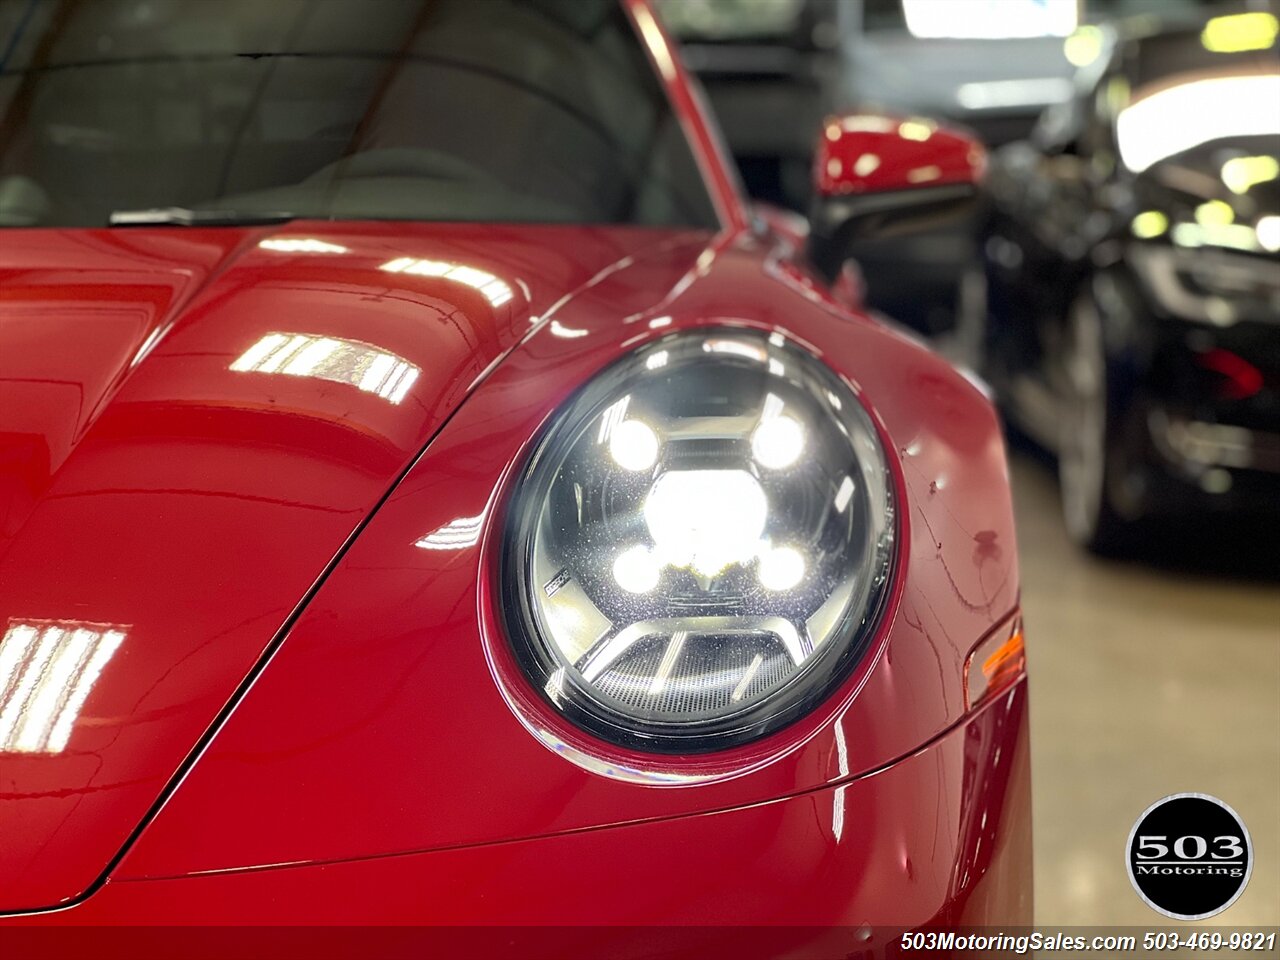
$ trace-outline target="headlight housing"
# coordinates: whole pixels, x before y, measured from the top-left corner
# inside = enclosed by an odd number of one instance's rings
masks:
[[[891,568],[894,520],[889,471],[871,419],[848,386],[818,359],[776,334],[715,328],[671,336],[629,355],[591,381],[553,417],[515,486],[507,523],[500,576],[506,625],[519,659],[535,685],[571,722],[613,743],[656,752],[693,753],[725,748],[768,734],[803,714],[842,680],[864,651],[880,611]]]

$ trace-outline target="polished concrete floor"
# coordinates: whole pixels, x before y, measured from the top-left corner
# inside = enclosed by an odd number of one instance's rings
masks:
[[[1023,598],[1031,676],[1037,922],[1047,925],[1171,924],[1146,906],[1132,890],[1124,868],[1124,843],[1138,815],[1157,799],[1177,792],[1201,792],[1220,797],[1243,817],[1255,844],[1255,867],[1247,890],[1231,908],[1207,924],[1280,925],[1280,582],[1251,577],[1247,569],[1228,574],[1202,562],[1194,573],[1167,563],[1102,561],[1069,544],[1059,515],[1052,466],[1016,451],[1011,458],[1023,576]]]

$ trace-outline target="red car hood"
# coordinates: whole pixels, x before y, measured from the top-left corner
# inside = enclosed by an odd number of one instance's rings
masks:
[[[336,555],[482,374],[561,299],[647,247],[674,242],[704,243],[706,236],[621,228],[294,224],[285,229],[160,229],[21,232],[0,250],[0,912],[54,906],[82,895],[112,861]]]

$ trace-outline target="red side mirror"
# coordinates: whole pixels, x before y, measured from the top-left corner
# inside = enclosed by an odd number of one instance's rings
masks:
[[[986,152],[980,142],[963,132],[921,118],[903,118],[874,114],[855,114],[828,118],[815,153],[815,193],[822,198],[958,185],[977,186],[986,170]]]
[[[963,213],[971,205],[986,170],[986,151],[978,140],[962,131],[923,119],[863,113],[828,118],[824,123],[814,160],[815,205],[811,215],[810,259],[825,276],[833,279],[859,240],[917,231]]]

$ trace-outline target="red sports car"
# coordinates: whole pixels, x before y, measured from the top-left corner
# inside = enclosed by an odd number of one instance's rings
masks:
[[[253,925],[298,925],[314,956],[343,945],[376,953],[375,924],[451,925],[459,942],[505,950],[522,935],[559,955],[798,955],[823,943],[844,954],[889,951],[903,928],[1030,922],[1031,894],[1027,703],[1013,523],[1000,425],[985,395],[945,362],[857,307],[858,283],[841,245],[963,201],[983,169],[980,147],[921,118],[836,116],[817,132],[815,229],[745,202],[695,90],[645,0],[33,0],[0,0],[0,276],[0,945],[66,956],[77,925],[238,924],[236,931],[133,941],[92,933],[97,952],[224,952]]]

